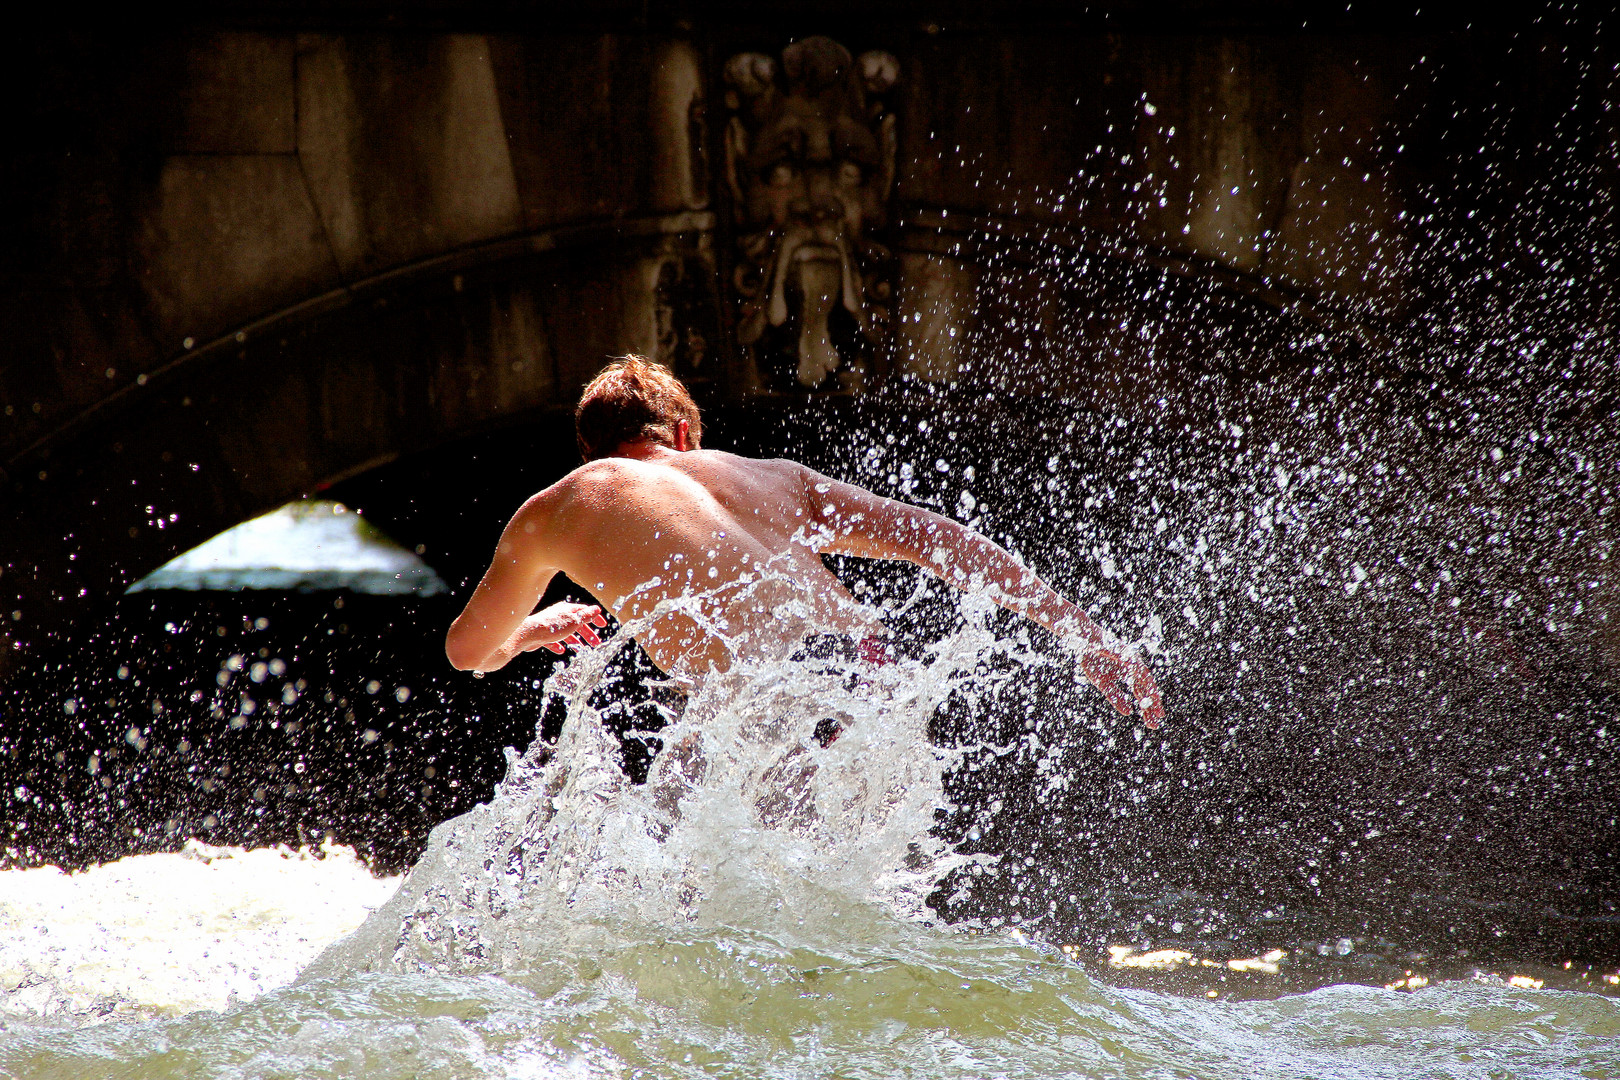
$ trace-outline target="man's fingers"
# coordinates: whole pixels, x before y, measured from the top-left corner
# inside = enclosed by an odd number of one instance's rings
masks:
[[[1122,684],[1123,680],[1111,676],[1102,688],[1105,695],[1109,701],[1122,716],[1131,716],[1134,710],[1132,700]]]
[[[1131,683],[1136,702],[1142,709],[1145,726],[1151,729],[1158,729],[1165,716],[1159,690],[1150,672],[1144,664],[1133,664]]]
[[[573,627],[568,635],[553,646],[547,646],[560,653],[564,651],[563,646],[571,646],[577,648],[593,647],[601,645],[601,639],[588,624],[581,622]]]
[[[1130,699],[1121,685],[1122,679],[1117,664],[1103,657],[1094,654],[1081,661],[1081,670],[1086,677],[1122,715],[1131,715]]]
[[[1122,716],[1132,717],[1140,708],[1146,728],[1155,729],[1159,727],[1165,716],[1157,686],[1149,669],[1139,660],[1116,657],[1093,657],[1082,661],[1082,671]]]

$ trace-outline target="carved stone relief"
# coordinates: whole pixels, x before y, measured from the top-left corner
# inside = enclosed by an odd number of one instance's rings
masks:
[[[721,379],[720,359],[716,352],[719,343],[712,255],[705,245],[701,250],[669,251],[660,262],[654,287],[655,355],[657,360],[676,373],[697,393]]]
[[[732,56],[725,73],[729,118],[724,163],[739,233],[732,284],[737,305],[737,339],[751,364],[755,388],[782,391],[829,386],[851,388],[864,384],[887,350],[895,269],[892,254],[869,234],[886,223],[895,170],[895,119],[885,102],[899,75],[898,61],[887,52],[866,52],[856,59],[840,43],[814,36],[784,48],[779,61],[759,52]]]

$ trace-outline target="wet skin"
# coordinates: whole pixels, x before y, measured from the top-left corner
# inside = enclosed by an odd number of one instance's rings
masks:
[[[823,553],[909,561],[961,588],[985,588],[996,602],[1052,630],[1079,655],[1083,672],[1124,716],[1140,709],[1151,728],[1164,718],[1157,688],[1146,666],[1118,647],[1084,612],[1053,591],[998,545],[951,519],[844,484],[786,459],[759,460],[691,447],[682,421],[672,447],[647,440],[623,444],[613,456],[588,463],[525,502],[504,530],[491,565],[447,636],[446,655],[460,670],[498,670],[520,652],[599,644],[596,628],[607,625],[600,607],[565,602],[533,610],[558,572],[584,587],[622,622],[648,616],[661,601],[672,600],[636,638],[655,663],[672,676],[691,678],[729,669],[736,660],[781,657],[808,633],[885,634],[874,614],[855,600],[818,558]]]

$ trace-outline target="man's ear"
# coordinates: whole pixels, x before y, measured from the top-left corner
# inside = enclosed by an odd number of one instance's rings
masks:
[[[690,426],[689,421],[683,419],[677,421],[674,436],[674,450],[684,452],[693,449],[690,440]]]

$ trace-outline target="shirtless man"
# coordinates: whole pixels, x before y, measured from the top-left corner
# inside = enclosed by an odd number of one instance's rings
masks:
[[[447,635],[446,652],[455,668],[480,672],[498,670],[521,652],[600,644],[596,628],[607,625],[601,606],[563,602],[533,610],[558,572],[584,587],[623,623],[650,615],[662,600],[682,599],[658,614],[636,639],[660,668],[677,678],[696,679],[745,659],[787,656],[810,634],[838,634],[855,641],[877,641],[888,633],[872,611],[855,600],[819,559],[824,552],[912,562],[960,588],[984,588],[997,603],[1046,627],[1078,654],[1084,675],[1127,717],[1140,708],[1147,727],[1157,728],[1165,714],[1148,667],[998,545],[951,519],[836,481],[788,459],[756,460],[700,448],[701,422],[695,403],[665,368],[628,356],[607,367],[588,385],[576,410],[576,429],[585,464],[523,504],[503,531],[491,566]]]

